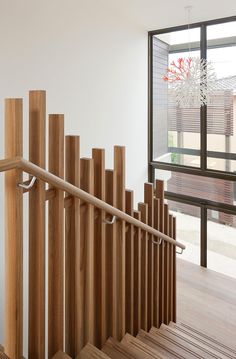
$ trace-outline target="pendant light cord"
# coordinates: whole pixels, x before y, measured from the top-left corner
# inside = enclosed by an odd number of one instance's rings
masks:
[[[190,38],[190,17],[191,11],[193,7],[194,6],[186,6],[185,8],[187,20],[188,28],[188,40],[189,54],[189,58],[190,56],[191,47]]]

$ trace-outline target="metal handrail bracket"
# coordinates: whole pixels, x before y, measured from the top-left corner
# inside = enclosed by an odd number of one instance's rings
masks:
[[[117,217],[115,216],[113,216],[111,221],[110,221],[106,219],[103,221],[107,224],[111,224],[110,225],[114,224],[117,219]]]
[[[33,176],[28,185],[24,183],[19,183],[18,186],[26,190],[28,190],[32,189],[37,179],[37,177]]]
[[[162,238],[158,238],[158,239],[156,242],[153,238],[152,241],[152,243],[155,245],[161,245],[162,241]]]

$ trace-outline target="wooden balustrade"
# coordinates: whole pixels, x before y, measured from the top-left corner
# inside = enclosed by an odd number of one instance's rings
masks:
[[[73,357],[79,350],[78,326],[79,321],[78,318],[79,315],[78,310],[78,299],[80,295],[78,283],[79,273],[79,260],[80,252],[79,248],[80,228],[80,200],[74,197],[72,203],[65,210],[65,349],[68,354]],[[65,147],[66,145],[65,158],[65,175],[68,182],[76,186],[80,187],[80,140],[79,136],[66,136]],[[67,199],[72,198],[66,194],[66,195]],[[71,308],[75,308],[72,312]]]
[[[4,345],[6,352],[10,358],[19,358],[23,352],[23,190],[16,185],[22,181],[22,171],[18,169],[13,169],[5,173],[5,232],[6,236],[5,245],[5,316],[5,341]],[[5,102],[5,154],[6,158],[17,156],[22,156],[23,152],[23,111],[21,99],[7,99]]]
[[[28,355],[29,359],[37,357],[43,357],[45,352],[45,183],[39,180],[29,193],[29,310],[29,336]],[[39,166],[45,169],[46,159],[46,95],[45,91],[30,91],[29,96],[29,160]]]
[[[164,182],[156,181],[155,186],[150,183],[144,183],[144,202],[138,204],[138,210],[134,210],[134,195],[132,190],[127,190],[125,186],[125,147],[114,146],[114,170],[105,170],[105,149],[92,149],[92,158],[80,158],[80,140],[78,136],[64,136],[64,115],[49,115],[48,127],[49,145],[49,162],[48,170],[57,177],[45,172],[46,156],[46,117],[45,112],[46,100],[45,91],[31,91],[29,105],[29,160],[42,169],[18,159],[9,159],[15,156],[22,156],[23,133],[22,128],[22,99],[8,99],[5,104],[6,156],[10,161],[1,161],[1,170],[7,170],[5,181],[6,205],[6,264],[5,353],[12,359],[19,359],[23,353],[23,190],[17,184],[22,181],[22,169],[33,175],[37,174],[37,182],[29,192],[29,305],[28,340],[28,358],[40,359],[51,358],[59,351],[65,351],[70,357],[76,357],[88,341],[100,348],[109,336],[120,340],[126,332],[136,335],[140,329],[149,330],[153,325],[158,327],[162,323],[176,320],[176,245],[180,245],[176,240],[176,220],[169,212],[169,208],[164,199]],[[46,245],[46,214],[48,218],[48,249]],[[45,317],[48,317],[48,332],[46,337]],[[48,287],[45,286],[45,273],[48,273]],[[46,250],[48,254],[48,268],[46,269]],[[87,198],[79,188],[91,195]],[[46,213],[45,201],[48,201],[48,213]],[[44,183],[48,181],[50,185],[47,190]],[[101,200],[107,203],[103,207]],[[116,214],[113,219],[110,213]]]

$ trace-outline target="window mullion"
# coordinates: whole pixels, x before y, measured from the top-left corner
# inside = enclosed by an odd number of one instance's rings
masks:
[[[200,107],[200,132],[201,152],[201,169],[202,171],[206,171],[207,167],[207,106],[205,105]],[[203,60],[207,58],[207,45],[206,26],[202,24],[201,29],[200,52],[200,56]]]

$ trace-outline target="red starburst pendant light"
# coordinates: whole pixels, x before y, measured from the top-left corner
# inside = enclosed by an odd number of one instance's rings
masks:
[[[211,95],[212,94],[216,84],[216,75],[215,70],[211,62],[209,62],[205,59],[196,57],[191,57],[190,55],[187,57],[181,57],[176,61],[172,61],[169,67],[167,68],[166,73],[162,78],[164,81],[169,83],[169,91],[175,98],[177,106],[182,107],[198,107],[207,105],[209,103]],[[190,13],[192,6],[188,6],[184,8],[188,14],[188,32],[189,34]],[[189,55],[190,53],[190,40],[189,42]]]
[[[177,62],[173,61],[163,77],[164,81],[170,83],[169,88],[170,94],[174,96],[176,101],[177,106],[182,107],[198,107],[203,106],[208,104],[215,88],[216,80],[216,76],[214,68],[211,62],[209,62],[205,59],[194,57],[189,57],[185,58],[179,58]]]

